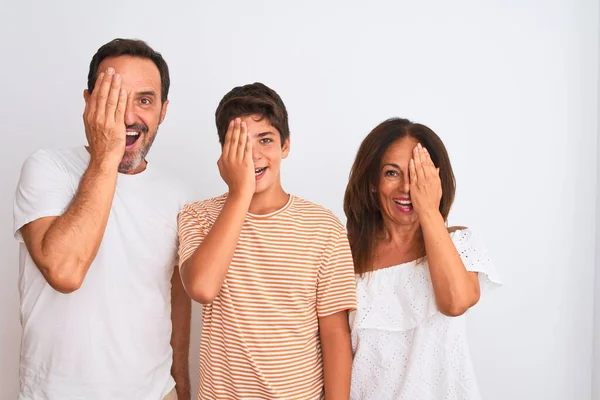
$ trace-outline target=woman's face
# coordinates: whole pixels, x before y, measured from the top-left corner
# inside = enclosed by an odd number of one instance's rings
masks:
[[[409,163],[413,156],[413,150],[418,143],[417,140],[411,137],[404,137],[393,142],[384,154],[380,164],[379,179],[377,190],[379,201],[384,223],[389,224],[405,226],[409,226],[418,223],[418,217],[412,206],[410,195]]]

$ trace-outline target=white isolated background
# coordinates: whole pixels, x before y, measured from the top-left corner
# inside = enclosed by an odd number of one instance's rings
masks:
[[[593,273],[600,263],[595,250],[600,203],[597,199],[598,161],[599,2],[590,0],[422,1],[309,1],[299,2],[263,1],[129,1],[81,2],[38,0],[0,3],[0,167],[0,255],[0,399],[17,398],[20,336],[17,245],[12,236],[12,198],[23,160],[38,148],[57,148],[85,143],[81,117],[89,61],[98,47],[116,37],[142,38],[164,55],[170,67],[172,80],[169,111],[149,157],[178,170],[201,199],[225,192],[215,164],[220,150],[214,125],[214,111],[221,97],[234,86],[259,81],[276,89],[288,107],[292,139],[291,155],[283,162],[282,178],[284,189],[328,207],[343,220],[342,201],[349,170],[361,140],[377,124],[388,117],[401,116],[428,125],[442,137],[450,153],[459,186],[449,223],[469,226],[482,234],[506,286],[485,297],[468,315],[469,339],[483,397],[487,400],[600,400],[600,274]],[[197,389],[200,305],[194,306],[190,362],[193,387]]]

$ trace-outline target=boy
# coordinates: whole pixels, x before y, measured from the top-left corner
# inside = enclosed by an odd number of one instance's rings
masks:
[[[187,293],[195,300],[204,304],[200,359],[200,398],[221,399],[319,399],[326,395],[327,400],[349,398],[352,357],[347,313],[356,307],[355,283],[352,258],[345,230],[339,220],[325,208],[285,192],[280,182],[280,162],[289,154],[290,144],[287,111],[279,95],[260,82],[232,89],[221,101],[216,111],[216,122],[222,153],[218,163],[220,174],[229,187],[229,192],[215,198],[186,205],[179,215],[181,278]]]

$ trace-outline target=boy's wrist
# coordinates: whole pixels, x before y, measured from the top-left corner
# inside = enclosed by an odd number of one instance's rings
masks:
[[[246,190],[232,190],[234,191],[229,191],[227,198],[227,200],[231,201],[231,202],[243,204],[249,206],[250,203],[253,196],[253,192]]]

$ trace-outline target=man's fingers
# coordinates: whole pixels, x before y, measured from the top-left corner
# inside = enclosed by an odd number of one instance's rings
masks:
[[[103,72],[98,75],[92,93],[91,92],[88,100],[89,104],[87,110],[88,114],[87,115],[87,122],[90,123],[92,118],[95,114],[96,107],[98,94],[100,87],[105,75]]]
[[[89,97],[85,102],[85,106],[83,114],[83,118],[85,134],[89,145],[90,141],[89,132],[88,115],[90,103]]]
[[[90,101],[89,97],[86,101],[85,99],[85,105],[84,110],[82,116],[84,120],[84,123],[87,127],[87,118],[90,106]]]
[[[116,109],[117,111],[117,105],[120,101],[121,89],[121,80],[119,74],[114,74],[112,80],[110,90],[107,98],[106,105],[106,116],[109,120],[113,121],[117,121]]]
[[[124,89],[120,89],[117,102],[115,114],[115,122],[117,126],[121,126],[125,124],[124,120],[124,116],[127,104],[127,91]]]
[[[106,112],[106,104],[110,90],[114,73],[114,69],[110,67],[107,70],[99,89],[97,96],[96,111],[95,113],[96,117],[96,122],[103,123],[105,122]]]

